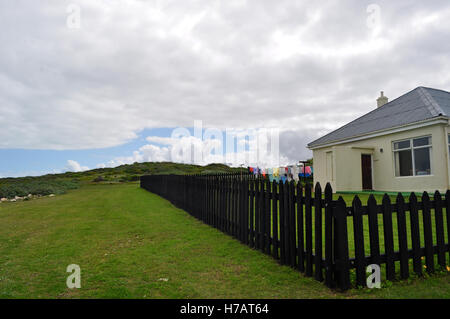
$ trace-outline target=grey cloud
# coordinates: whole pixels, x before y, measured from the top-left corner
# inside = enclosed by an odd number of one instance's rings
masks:
[[[366,26],[366,8],[372,1],[244,1],[77,1],[81,7],[82,28],[74,31],[66,27],[66,8],[72,1],[22,1],[0,3],[0,40],[3,44],[0,59],[0,148],[80,149],[114,146],[133,139],[141,129],[156,127],[193,126],[193,119],[201,119],[206,126],[242,128],[270,126],[283,128],[281,151],[292,160],[308,156],[305,144],[318,136],[372,109],[380,90],[384,90],[391,99],[419,85],[424,85],[446,89],[450,88],[449,44],[445,41],[450,35],[450,4],[446,1],[413,3],[409,1],[378,1],[382,15],[382,30],[376,38]]]

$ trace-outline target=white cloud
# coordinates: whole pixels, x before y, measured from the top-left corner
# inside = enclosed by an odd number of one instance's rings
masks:
[[[0,3],[0,40],[3,44],[0,56],[0,148],[51,149],[85,149],[116,146],[136,138],[143,128],[192,126],[193,119],[201,119],[209,125],[220,128],[281,127],[300,136],[314,136],[337,127],[374,108],[379,91],[384,90],[389,97],[394,98],[420,85],[450,89],[450,41],[442,41],[450,37],[450,3],[446,0],[415,2],[377,0],[381,10],[381,27],[376,35],[366,26],[368,2],[359,0],[314,2],[281,0],[225,1],[137,1],[77,0],[81,10],[81,29],[70,29],[66,27],[67,7],[72,1],[14,1]],[[137,157],[164,158],[167,150],[137,150]]]
[[[85,171],[90,169],[86,166],[82,166],[76,161],[72,160],[68,160],[67,163],[65,170],[65,171],[70,172],[80,172]]]
[[[263,129],[256,129],[253,131],[244,131],[242,130],[230,131],[230,135],[234,136],[231,143],[233,144],[232,149],[227,149],[226,143],[227,139],[224,131],[222,138],[216,136],[212,138],[189,136],[185,136],[177,138],[167,138],[155,136],[150,136],[145,139],[151,144],[147,144],[134,151],[132,155],[127,157],[118,157],[108,162],[97,165],[97,167],[113,167],[125,164],[131,164],[135,162],[165,162],[192,163],[202,165],[206,165],[212,163],[222,163],[237,167],[243,164],[246,166],[253,165],[257,165],[261,167],[274,167],[297,162],[300,158],[294,160],[281,152],[272,152],[270,130],[268,133]],[[288,148],[291,149],[297,147],[287,142]],[[250,134],[250,139],[244,140],[246,134]],[[294,153],[294,158],[299,155],[301,151]],[[282,145],[287,145],[283,141]],[[151,143],[161,144],[155,145]]]

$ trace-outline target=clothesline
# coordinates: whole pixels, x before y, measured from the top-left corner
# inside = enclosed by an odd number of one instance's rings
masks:
[[[268,176],[268,177],[271,182],[274,180],[278,182],[280,181],[284,182],[293,180],[297,181],[301,178],[305,177],[309,177],[313,175],[313,167],[311,166],[302,167],[296,166],[288,166],[286,167],[266,168],[252,167],[248,167],[249,172],[255,175],[261,175],[264,177]]]

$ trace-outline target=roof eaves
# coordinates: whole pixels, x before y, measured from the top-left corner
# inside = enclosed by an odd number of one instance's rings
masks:
[[[440,115],[435,117],[429,118],[425,120],[398,126],[367,133],[359,135],[350,136],[345,138],[318,144],[315,141],[308,144],[307,145],[308,148],[320,148],[325,147],[329,145],[342,144],[349,142],[356,138],[360,139],[364,139],[371,138],[372,134],[382,135],[389,134],[394,130],[401,128],[405,128],[406,129],[412,126],[420,125],[425,124],[436,124],[432,121],[441,120],[445,120],[450,122],[450,117],[445,115]]]

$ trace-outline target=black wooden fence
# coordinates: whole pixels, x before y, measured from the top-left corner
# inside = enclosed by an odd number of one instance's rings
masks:
[[[366,267],[371,264],[381,265],[386,280],[407,279],[412,271],[421,276],[424,268],[431,273],[435,271],[435,265],[444,270],[447,266],[446,257],[450,251],[450,191],[446,192],[445,200],[437,191],[432,201],[424,191],[420,203],[413,192],[407,203],[400,193],[392,204],[390,197],[385,195],[380,206],[371,194],[365,207],[356,195],[351,207],[347,207],[343,198],[334,201],[331,186],[327,185],[323,195],[320,185],[316,185],[313,193],[310,184],[303,187],[298,183],[270,183],[268,179],[255,178],[251,175],[233,174],[217,175],[154,175],[141,177],[141,187],[163,197],[200,220],[234,237],[243,243],[272,256],[282,264],[295,268],[332,288],[348,289],[353,285],[366,286]]]

